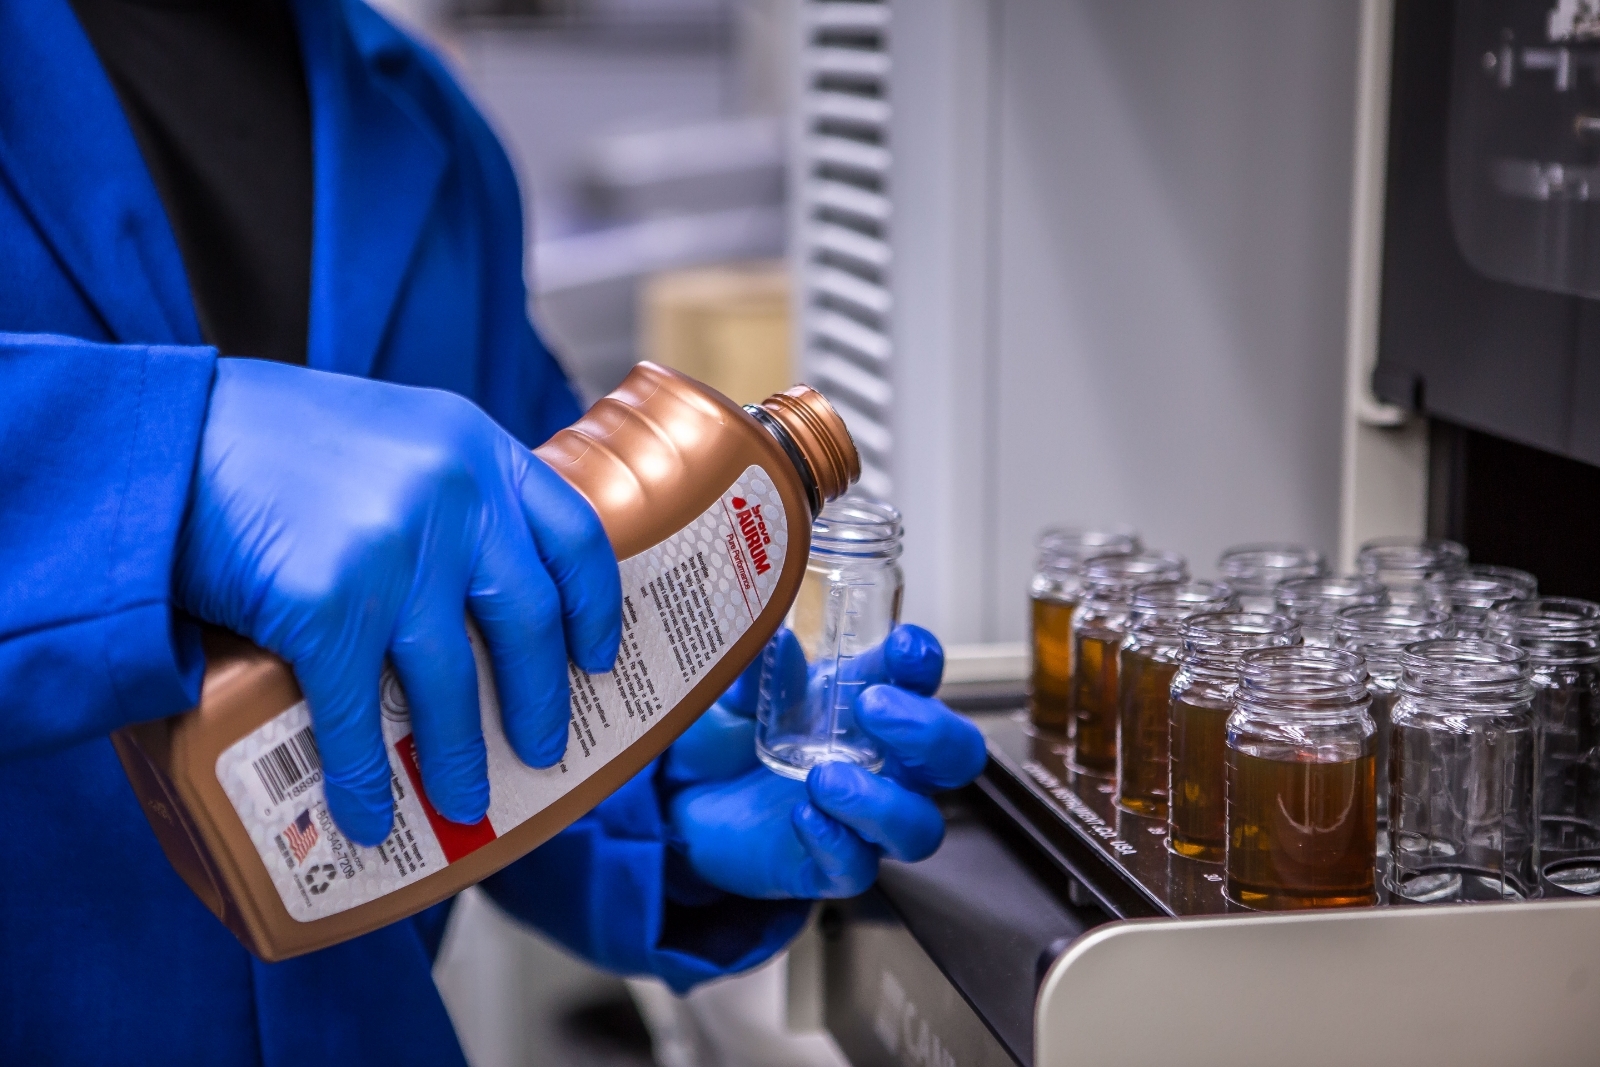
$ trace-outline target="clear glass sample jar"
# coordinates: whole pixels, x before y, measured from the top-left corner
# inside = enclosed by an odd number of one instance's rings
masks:
[[[1587,894],[1600,893],[1600,604],[1571,598],[1545,598],[1503,604],[1489,612],[1487,627],[1492,639],[1517,646],[1527,653],[1532,674],[1534,718],[1539,737],[1539,773],[1538,802],[1540,859],[1546,880],[1569,891]]]
[[[1489,565],[1469,565],[1458,569],[1429,572],[1424,581],[1424,595],[1429,606],[1448,612],[1455,622],[1457,636],[1478,638],[1487,636],[1486,624],[1490,610],[1505,602],[1530,600],[1537,595],[1537,580],[1532,574],[1519,569]]]
[[[1226,722],[1231,713],[1243,655],[1253,650],[1296,645],[1302,640],[1298,623],[1279,615],[1233,611],[1192,616],[1181,625],[1181,661],[1172,681],[1169,730],[1168,847],[1182,856],[1218,863],[1224,859],[1226,840]]]
[[[757,711],[756,749],[762,762],[781,775],[802,780],[813,765],[844,761],[877,771],[884,760],[873,739],[857,726],[855,711],[863,689],[884,680],[880,648],[898,621],[904,585],[900,565],[902,529],[900,511],[887,504],[854,495],[827,504],[813,522],[810,556],[800,590],[786,622],[765,649]]]
[[[1067,733],[1069,766],[1081,773],[1108,778],[1115,774],[1120,652],[1130,619],[1131,599],[1135,587],[1154,581],[1187,579],[1187,562],[1177,554],[1144,552],[1139,554],[1096,558],[1085,563],[1083,597],[1073,617],[1073,674]]]
[[[1456,634],[1454,622],[1445,611],[1418,605],[1385,605],[1347,608],[1339,612],[1336,621],[1336,646],[1362,655],[1366,661],[1371,702],[1370,713],[1377,727],[1377,755],[1378,823],[1381,830],[1388,825],[1388,805],[1389,748],[1393,708],[1398,696],[1401,673],[1401,655],[1406,647],[1420,641],[1452,637]]]
[[[1276,589],[1279,583],[1291,579],[1317,577],[1327,574],[1326,560],[1320,552],[1304,546],[1292,544],[1265,543],[1234,546],[1224,551],[1218,561],[1218,569],[1222,580],[1234,591],[1242,610],[1270,614],[1277,610]]]
[[[1505,644],[1472,639],[1446,639],[1415,643],[1402,652],[1400,694],[1393,713],[1390,796],[1390,859],[1387,877],[1392,903],[1424,903],[1522,899],[1535,893],[1538,850],[1535,803],[1537,750],[1528,653]]]
[[[1030,586],[1030,637],[1031,662],[1028,704],[1032,723],[1042,732],[1065,735],[1072,682],[1072,616],[1082,592],[1082,567],[1086,560],[1104,555],[1125,555],[1138,551],[1141,546],[1137,534],[1124,531],[1053,527],[1044,531],[1038,539],[1036,568]]]
[[[1345,608],[1379,606],[1389,603],[1386,589],[1373,579],[1358,574],[1341,577],[1313,577],[1287,580],[1279,584],[1276,591],[1278,612],[1300,623],[1305,644],[1317,647],[1337,647],[1336,625],[1338,613]]]
[[[1375,726],[1369,714],[1365,667],[1360,655],[1343,650],[1302,646],[1255,651],[1243,656],[1234,710],[1227,720],[1226,895],[1235,902],[1257,910],[1291,910],[1376,904]]]
[[[1128,812],[1164,820],[1167,814],[1170,702],[1170,689],[1181,651],[1181,622],[1195,614],[1231,610],[1237,605],[1228,586],[1216,581],[1165,581],[1137,586],[1130,601],[1130,623],[1120,653],[1115,803]]]
[[[1356,568],[1359,573],[1372,577],[1388,589],[1391,604],[1426,603],[1425,579],[1430,572],[1458,570],[1467,565],[1467,549],[1454,541],[1404,537],[1386,537],[1368,541],[1361,546],[1356,557]]]

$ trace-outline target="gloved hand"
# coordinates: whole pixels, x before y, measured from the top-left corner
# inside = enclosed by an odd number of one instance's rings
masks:
[[[760,764],[754,750],[755,721],[763,660],[786,674],[805,669],[804,660],[784,653],[794,636],[784,630],[720,701],[670,748],[661,774],[675,793],[668,808],[671,827],[694,873],[712,886],[744,896],[760,898],[851,897],[874,882],[880,856],[912,861],[931,855],[943,838],[944,820],[928,794],[968,784],[983,769],[986,747],[976,727],[933,698],[943,671],[943,650],[930,632],[915,626],[897,626],[873,660],[874,683],[863,691],[856,711],[857,722],[883,749],[886,764],[877,775],[843,762],[814,767],[803,782],[781,777]],[[804,685],[803,677],[768,678],[766,685]]]
[[[380,844],[392,824],[390,772],[379,723],[380,674],[387,654],[408,696],[423,784],[436,809],[452,820],[470,823],[483,818],[490,798],[475,671],[465,624],[466,612],[477,621],[492,659],[506,735],[520,759],[533,766],[550,766],[562,758],[568,735],[568,657],[589,672],[611,670],[619,649],[621,592],[617,564],[599,519],[581,495],[475,406],[457,396],[254,360],[220,359],[174,569],[177,601],[190,614],[242,634],[290,662],[309,702],[332,815],[354,842]]]

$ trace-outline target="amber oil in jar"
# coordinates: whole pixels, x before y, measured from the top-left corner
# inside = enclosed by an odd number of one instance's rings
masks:
[[[1120,651],[1130,619],[1132,593],[1137,586],[1156,581],[1186,579],[1188,566],[1182,557],[1169,553],[1143,553],[1135,555],[1097,558],[1088,562],[1084,568],[1085,594],[1073,620],[1073,679],[1068,716],[1068,764],[1073,770],[1096,777],[1110,778],[1116,770]]]
[[[1251,652],[1243,658],[1235,708],[1227,723],[1227,836],[1225,892],[1232,901],[1257,910],[1290,910],[1371,905],[1377,902],[1376,862],[1375,727],[1369,714],[1365,664],[1359,655],[1343,650],[1301,646]]]
[[[1181,651],[1181,623],[1191,615],[1233,609],[1237,604],[1227,586],[1215,581],[1163,581],[1137,587],[1132,595],[1129,630],[1121,649],[1119,667],[1119,720],[1117,737],[1116,802],[1124,811],[1164,820],[1167,815],[1168,768],[1171,685]]]
[[[1090,559],[1106,555],[1127,555],[1138,551],[1141,545],[1137,534],[1117,531],[1053,527],[1041,534],[1037,544],[1038,552],[1035,573],[1030,584],[1030,636],[1031,662],[1028,705],[1033,726],[1043,733],[1065,735],[1073,676],[1072,619],[1083,590],[1083,565]]]

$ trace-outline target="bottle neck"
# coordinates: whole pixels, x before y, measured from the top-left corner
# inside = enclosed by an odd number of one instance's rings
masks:
[[[1513,645],[1525,651],[1535,668],[1557,668],[1587,666],[1600,662],[1600,604],[1569,598],[1545,598],[1536,600],[1504,603],[1488,612],[1485,624],[1488,639]]]
[[[1182,630],[1183,649],[1181,663],[1186,676],[1200,682],[1229,685],[1237,682],[1242,658],[1249,651],[1294,645],[1302,641],[1299,624],[1283,616],[1243,611],[1227,611],[1195,615],[1185,621]]]
[[[782,393],[775,394],[759,405],[747,405],[743,408],[772,436],[790,460],[801,480],[813,518],[820,514],[825,503],[841,496],[861,475],[860,457],[844,421],[820,393],[808,386],[796,386]]]
[[[1401,693],[1428,703],[1447,705],[1460,712],[1500,710],[1526,703],[1532,696],[1531,672],[1527,652],[1506,644],[1472,639],[1440,639],[1419,642],[1408,647],[1401,653]]]
[[[1229,587],[1219,582],[1171,580],[1142,585],[1134,590],[1129,605],[1128,638],[1125,648],[1152,648],[1175,654],[1181,650],[1183,622],[1189,618],[1202,613],[1225,611],[1236,608],[1237,603]]]
[[[1332,721],[1357,717],[1369,706],[1366,666],[1360,655],[1344,650],[1298,646],[1254,651],[1243,656],[1237,697],[1240,710],[1280,720]]]
[[[1406,647],[1416,642],[1451,637],[1456,634],[1455,623],[1441,610],[1414,605],[1377,605],[1348,608],[1340,611],[1336,624],[1336,646],[1365,656],[1369,673],[1376,677],[1397,678],[1401,672],[1401,656]]]

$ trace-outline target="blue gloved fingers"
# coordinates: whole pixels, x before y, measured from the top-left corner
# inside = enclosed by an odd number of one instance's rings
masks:
[[[570,733],[570,683],[567,647],[556,586],[544,569],[519,509],[506,516],[496,512],[483,539],[483,547],[467,593],[467,607],[479,626],[493,668],[502,724],[512,749],[525,764],[535,767],[552,766],[563,757]]]
[[[917,792],[928,793],[958,788],[977,778],[987,760],[983,734],[968,720],[952,711],[940,701],[891,686],[881,685],[869,687],[863,694],[856,712],[858,725],[879,742],[886,759],[885,774]]]
[[[755,723],[753,719],[729,710],[723,699],[705,713],[668,749],[664,771],[670,781],[681,783],[725,780],[737,777],[755,768],[759,762],[755,752]]]
[[[539,555],[557,591],[568,656],[589,673],[606,673],[614,667],[620,646],[622,593],[616,557],[601,521],[589,502],[541,459],[512,443],[517,451],[513,458],[523,511]]]
[[[311,711],[314,733],[323,770],[327,803],[336,823],[355,844],[377,846],[388,835],[392,821],[391,772],[382,732],[379,704],[382,648],[345,649],[329,641],[295,663],[294,669]]]
[[[924,696],[933,696],[941,685],[944,662],[944,652],[938,639],[929,631],[919,626],[905,624],[895,628],[883,645],[887,679],[892,684]]]
[[[411,601],[399,622],[389,653],[410,707],[416,754],[426,793],[440,814],[457,823],[476,823],[488,808],[487,755],[482,731],[476,671],[464,620],[465,582],[440,577]]]
[[[791,824],[808,857],[794,872],[789,895],[804,899],[843,898],[857,895],[871,886],[877,875],[879,856],[877,851],[849,828],[832,818],[812,803],[799,803],[791,810]]]
[[[811,803],[895,860],[917,861],[931,855],[943,839],[944,823],[941,813],[930,799],[852,764],[832,763],[814,767],[806,780]]]

